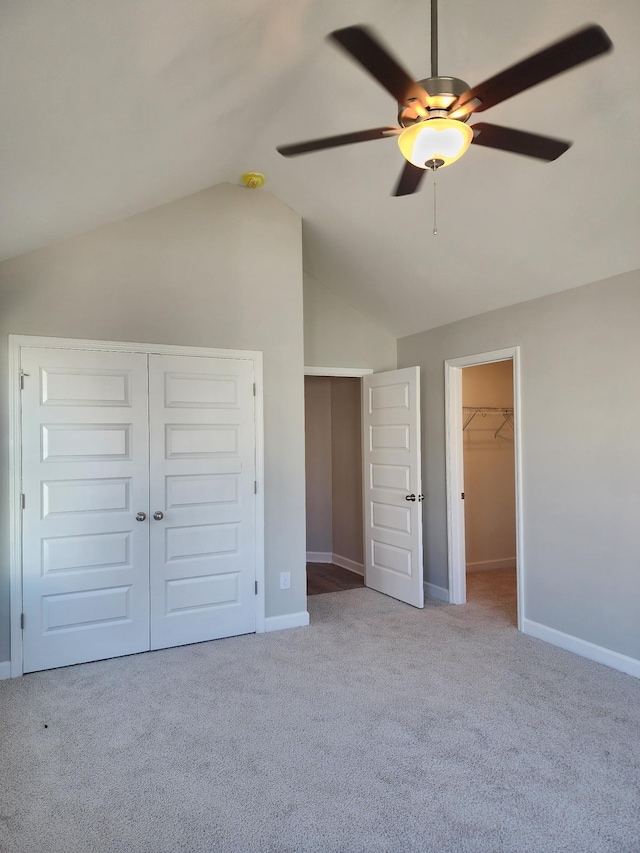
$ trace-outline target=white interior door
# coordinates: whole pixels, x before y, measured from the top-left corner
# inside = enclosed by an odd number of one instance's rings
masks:
[[[148,513],[148,459],[147,360],[145,354],[22,348],[21,366],[26,374],[22,394],[22,488],[25,498],[23,517],[23,639],[24,671],[28,672],[145,650],[149,645],[148,523],[135,521],[137,512]]]
[[[255,631],[255,459],[253,362],[246,360],[150,355],[150,391],[149,403],[151,442],[150,486],[151,648],[155,649]]]
[[[419,608],[424,607],[422,530],[421,452],[419,366],[363,376],[363,479],[365,554],[365,585]]]

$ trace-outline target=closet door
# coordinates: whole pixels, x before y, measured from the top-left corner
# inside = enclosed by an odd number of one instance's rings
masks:
[[[28,672],[141,651],[149,648],[148,523],[148,459],[147,358],[145,354],[36,348],[22,348],[21,366],[25,374],[22,395],[22,490],[26,498],[23,514],[23,550],[24,672]]]
[[[150,523],[151,649],[156,649],[255,631],[255,450],[253,362],[237,359],[150,355],[149,359],[150,463]]]

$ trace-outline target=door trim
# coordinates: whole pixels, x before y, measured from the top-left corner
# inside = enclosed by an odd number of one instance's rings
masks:
[[[508,360],[513,363],[515,488],[516,524],[517,608],[518,630],[522,631],[525,611],[524,588],[525,570],[523,552],[522,489],[522,464],[521,439],[522,429],[520,381],[520,348],[516,346],[445,361],[446,488],[447,510],[449,602],[453,604],[466,604],[465,518],[463,501],[459,498],[463,490],[463,453],[462,406],[462,369],[466,367]]]
[[[304,366],[304,376],[336,377],[359,378],[374,373],[373,369],[366,368],[316,367]]]
[[[221,349],[175,345],[123,342],[16,335],[9,335],[9,465],[10,489],[9,520],[10,573],[11,677],[23,675],[23,648],[21,622],[22,606],[22,522],[20,496],[22,491],[21,474],[22,464],[20,375],[21,347],[78,350],[96,350],[114,352],[137,352],[146,354],[175,355],[199,357],[245,359],[253,362],[256,387],[254,416],[257,489],[256,498],[256,578],[258,585],[256,600],[256,633],[265,632],[264,500],[264,438],[263,357],[260,351]]]

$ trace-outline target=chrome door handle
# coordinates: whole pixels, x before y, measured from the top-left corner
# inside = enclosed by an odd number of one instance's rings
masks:
[[[147,517],[145,512],[138,512],[136,516],[136,521],[141,522],[145,521]]]
[[[416,497],[415,494],[410,494],[412,495],[407,495],[405,498],[405,500],[414,502],[416,501]]]
[[[164,516],[162,511],[159,510],[154,512],[153,517],[156,521],[162,520]]]

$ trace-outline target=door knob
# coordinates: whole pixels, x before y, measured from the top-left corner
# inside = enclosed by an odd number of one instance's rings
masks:
[[[136,516],[136,521],[141,522],[145,521],[146,519],[146,513],[144,512],[138,512]]]
[[[410,494],[412,495],[407,495],[405,498],[405,500],[414,502],[416,501],[416,497],[415,494]]]
[[[159,510],[154,512],[153,517],[156,521],[162,520],[164,516],[162,511]]]

